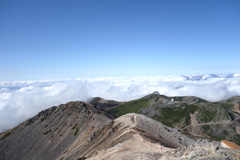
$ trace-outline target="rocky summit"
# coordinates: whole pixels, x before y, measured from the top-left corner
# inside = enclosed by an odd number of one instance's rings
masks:
[[[22,123],[16,127],[0,134],[0,160],[82,160],[86,159],[95,160],[141,160],[190,159],[240,159],[240,152],[237,150],[228,149],[220,147],[220,142],[213,142],[202,139],[196,141],[181,133],[176,129],[171,128],[157,121],[143,115],[132,113],[126,114],[116,118],[104,110],[96,106],[82,102],[78,101],[64,104],[59,106],[55,106],[41,112],[32,118]]]

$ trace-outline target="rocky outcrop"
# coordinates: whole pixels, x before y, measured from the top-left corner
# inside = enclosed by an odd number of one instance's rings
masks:
[[[221,147],[220,142],[210,142],[209,140],[203,139],[199,139],[199,140],[195,142],[195,144],[187,146],[187,147],[178,148],[178,149],[170,151],[159,159],[162,160],[167,160],[171,159],[178,160],[225,160],[229,159],[234,160],[240,160],[240,154],[239,150],[229,149],[228,149]]]

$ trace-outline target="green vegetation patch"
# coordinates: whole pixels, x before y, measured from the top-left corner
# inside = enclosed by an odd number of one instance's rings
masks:
[[[230,103],[219,103],[219,105],[225,109],[229,110],[233,108],[234,106],[234,104]]]
[[[74,130],[77,126],[79,124],[75,124],[73,128],[72,126],[72,130]]]
[[[74,135],[75,136],[78,134],[79,130],[79,126],[77,126],[75,130]]]
[[[203,126],[204,132],[206,134],[212,138],[213,139],[219,141],[224,139],[228,139],[226,138],[229,137],[229,131],[225,129],[223,129],[223,125],[219,124],[213,124],[211,125],[207,125]]]
[[[183,101],[184,96],[183,98],[183,96],[178,96],[180,97],[174,97],[172,98],[176,101]]]
[[[240,123],[240,119],[236,120]]]
[[[233,139],[233,142],[239,145],[240,145],[240,134],[236,134]]]
[[[44,136],[45,135],[51,132],[51,130],[48,130],[44,132]]]
[[[198,98],[198,103],[208,103],[208,101],[201,98]]]
[[[154,119],[161,122],[166,125],[171,126],[169,127],[174,127],[175,124],[180,123],[184,126],[188,125],[190,121],[190,113],[194,114],[193,113],[198,109],[198,106],[193,104],[189,105],[190,104],[184,104],[183,106],[179,107],[170,107],[158,108],[158,110],[160,114],[160,116],[155,115],[153,118]]]
[[[141,98],[141,99],[134,100],[119,106],[110,110],[108,110],[110,113],[115,115],[115,116],[119,117],[125,114],[130,113],[140,113],[140,110],[146,108],[148,105],[149,104],[147,99],[145,99]]]
[[[217,121],[222,120],[220,121],[226,120],[230,120],[231,117],[230,116],[227,110],[220,105],[216,103],[212,103],[205,106],[200,107],[200,108],[199,112],[197,116],[201,123],[206,123],[214,121]]]
[[[203,126],[204,133],[211,137],[213,139],[218,141],[226,139],[227,140],[233,141],[235,143],[240,144],[240,135],[238,134],[234,134],[235,130],[234,126],[230,125],[231,124],[227,125],[217,124],[213,124],[211,125],[207,125]]]
[[[78,133],[81,125],[77,124],[75,124],[72,128],[72,130],[76,130],[74,131],[74,135],[75,137]]]
[[[206,123],[212,121],[214,116],[216,115],[216,112],[208,110],[209,109],[204,108],[200,109],[199,115],[202,115],[197,117],[200,117],[201,122],[205,122]]]
[[[210,125],[205,125],[201,127],[203,128],[205,133],[209,131],[210,131],[211,127],[210,129]]]
[[[102,98],[100,97],[94,97],[90,102],[91,104],[99,102],[99,100]]]
[[[9,132],[5,134],[0,140],[2,140],[11,135],[11,132]]]

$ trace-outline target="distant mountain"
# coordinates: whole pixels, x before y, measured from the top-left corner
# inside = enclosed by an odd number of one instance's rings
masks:
[[[151,94],[142,98],[127,102],[123,104],[108,110],[109,113],[113,114],[118,117],[125,114],[130,113],[136,113],[145,115],[158,121],[166,125],[177,129],[183,133],[189,135],[193,137],[200,137],[213,139],[218,140],[226,139],[240,144],[240,96],[233,97],[227,100],[218,102],[209,102],[200,98],[191,96],[179,97],[168,97],[163,95]]]
[[[236,74],[209,74],[195,75],[191,75],[187,76],[183,75],[180,77],[182,77],[186,80],[198,81],[203,80],[207,80],[215,78],[239,78],[240,76],[240,74],[234,73]]]

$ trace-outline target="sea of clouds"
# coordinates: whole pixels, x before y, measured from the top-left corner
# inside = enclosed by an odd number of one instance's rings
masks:
[[[236,73],[237,74],[211,74],[187,76],[166,76],[144,77],[118,78],[105,78],[83,79],[59,80],[24,81],[6,81],[0,82],[0,133],[15,126],[27,119],[35,115],[39,112],[44,109],[71,101],[81,100],[82,101],[88,101],[90,98],[98,96],[107,99],[122,101],[126,101],[136,99],[151,93],[157,91],[161,94],[168,96],[196,96],[211,101],[219,101],[236,95],[240,95],[240,74]]]

